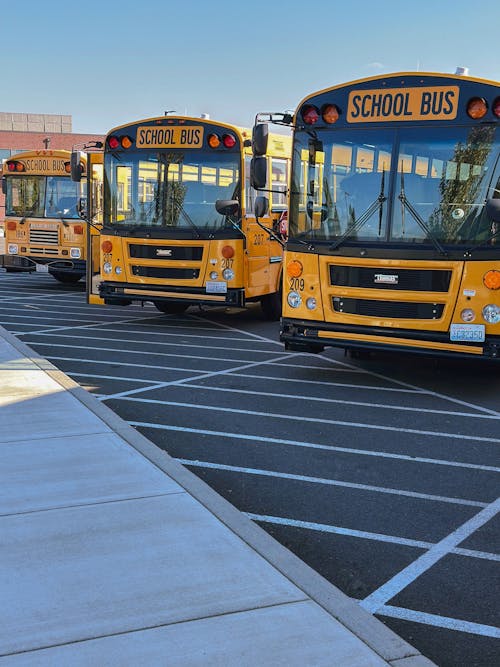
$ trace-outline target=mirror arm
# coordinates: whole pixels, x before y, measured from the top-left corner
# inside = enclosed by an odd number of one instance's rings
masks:
[[[259,227],[264,231],[274,240],[280,244],[283,249],[285,248],[285,243],[275,234],[273,230],[267,227],[259,221],[258,217],[256,215],[255,220]]]

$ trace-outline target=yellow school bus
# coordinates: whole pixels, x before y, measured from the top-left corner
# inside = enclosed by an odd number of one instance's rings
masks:
[[[138,121],[111,130],[106,137],[104,152],[104,212],[100,248],[99,286],[89,296],[90,301],[125,305],[135,302],[152,302],[162,313],[181,313],[191,305],[243,307],[250,302],[259,301],[265,317],[278,320],[281,311],[282,235],[280,220],[286,210],[286,195],[291,143],[291,136],[275,134],[270,139],[266,157],[269,165],[270,208],[259,220],[252,214],[255,191],[250,187],[251,131],[207,119],[175,116],[163,116]]]
[[[500,84],[464,76],[427,73],[396,73],[338,85],[307,96],[295,111],[289,207],[289,233],[284,260],[283,309],[280,337],[287,349],[318,352],[329,346],[343,347],[356,357],[375,349],[493,359],[500,357]]]
[[[86,178],[88,165],[94,173],[94,182],[102,181],[102,155],[82,155],[80,168],[85,177],[78,183],[71,181],[71,152],[60,150],[37,150],[17,154],[3,162],[2,188],[5,195],[5,251],[3,263],[7,271],[36,271],[49,273],[58,281],[68,283],[76,282],[86,274],[86,226],[80,216],[79,207],[86,196]]]

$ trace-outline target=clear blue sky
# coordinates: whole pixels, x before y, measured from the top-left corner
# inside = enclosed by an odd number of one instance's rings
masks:
[[[104,134],[114,126],[173,110],[195,116],[208,112],[213,119],[250,127],[257,112],[293,109],[306,94],[341,82],[382,73],[418,70],[454,73],[456,66],[468,66],[472,76],[500,80],[500,0],[377,0],[302,0],[247,2],[240,0],[121,0],[33,0],[4,2],[0,11],[3,59],[0,78],[0,111],[68,114],[73,117],[73,132]]]

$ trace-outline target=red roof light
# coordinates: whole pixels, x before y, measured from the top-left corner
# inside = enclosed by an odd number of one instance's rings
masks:
[[[302,118],[304,122],[309,125],[315,124],[319,118],[319,113],[318,109],[314,106],[310,105],[305,105],[301,112]]]

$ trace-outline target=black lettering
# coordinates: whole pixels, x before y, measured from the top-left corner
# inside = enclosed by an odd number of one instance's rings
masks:
[[[443,92],[441,91],[442,92],[437,92],[433,93],[432,109],[433,115],[437,115],[441,114],[443,102]]]
[[[145,133],[143,129],[141,129],[139,133],[139,142],[140,144],[144,144],[145,142]]]
[[[393,114],[396,116],[400,116],[402,113],[404,105],[404,96],[400,93],[399,93],[394,96]]]
[[[351,112],[351,118],[355,118],[359,117],[360,113],[359,100],[360,102],[361,96],[359,95],[354,95],[352,99],[352,105],[353,109]]]
[[[424,116],[429,114],[431,109],[431,94],[428,92],[423,92],[421,102],[420,115]]]
[[[391,95],[390,94],[386,94],[383,99],[382,106],[382,115],[384,116],[388,116],[391,114],[392,110],[393,100]]]
[[[450,115],[453,111],[453,99],[455,95],[454,91],[447,91],[444,96],[445,100],[445,106],[443,106],[443,113],[446,115]]]
[[[382,94],[378,94],[380,95],[375,96],[372,102],[371,117],[378,116],[380,115],[380,110],[382,98]]]
[[[411,116],[412,114],[412,112],[408,110],[409,102],[409,92],[405,93],[404,112],[403,112],[405,116]]]
[[[368,111],[367,107],[371,102],[371,95],[365,95],[362,101],[361,110],[361,116],[365,118],[370,116],[371,114],[371,105]]]

